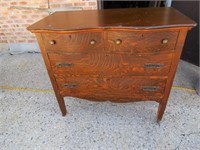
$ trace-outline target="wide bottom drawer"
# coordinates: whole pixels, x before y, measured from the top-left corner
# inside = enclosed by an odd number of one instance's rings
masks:
[[[80,76],[76,77],[57,77],[57,82],[60,93],[63,96],[71,96],[81,98],[92,99],[96,100],[125,101],[146,100],[151,100],[158,101],[162,99],[165,87],[166,81],[167,79],[164,77],[129,77],[121,78],[97,77],[83,76]]]

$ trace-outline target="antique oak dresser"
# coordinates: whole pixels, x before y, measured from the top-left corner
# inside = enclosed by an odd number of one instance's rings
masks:
[[[90,100],[120,102],[147,101],[154,101],[159,103],[157,115],[158,123],[162,118],[168,99],[179,60],[187,33],[196,23],[173,8],[131,8],[129,9],[91,10],[77,11],[70,11],[56,12],[28,27],[31,32],[35,33],[41,50],[55,94],[63,116],[67,113],[63,97],[70,96]]]

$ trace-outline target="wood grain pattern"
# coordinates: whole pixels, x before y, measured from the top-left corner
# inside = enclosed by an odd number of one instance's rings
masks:
[[[176,54],[175,52],[173,56],[172,67],[170,71],[170,75],[168,80],[167,80],[165,92],[164,96],[162,100],[159,104],[158,112],[157,113],[157,122],[161,121],[162,118],[167,104],[171,89],[175,75],[179,60],[181,55],[185,40],[187,34],[187,30],[182,30],[179,35],[179,36],[176,47]]]
[[[52,70],[50,64],[50,59],[49,61],[48,56],[45,48],[43,43],[42,36],[40,33],[37,33],[36,35],[40,48],[42,54],[46,67],[47,71],[51,81],[53,88],[55,93],[56,99],[58,103],[63,116],[65,116],[67,112],[65,104],[64,99],[59,92],[57,83],[56,82],[55,78],[52,72]]]
[[[159,106],[157,114],[157,122],[161,120],[165,110],[174,78],[178,63],[182,50],[187,31],[197,24],[196,23],[173,8],[142,8],[138,9],[127,9],[105,10],[62,12],[57,12],[27,28],[32,32],[36,33],[41,50],[56,96],[59,105],[63,115],[67,114],[63,96],[71,96],[90,100],[122,102],[149,100],[158,102]],[[147,67],[155,67],[154,69]]]
[[[103,41],[102,32],[85,32],[83,33],[62,34],[44,34],[42,35],[43,37],[44,44],[47,50],[62,51],[78,53],[81,52],[85,53],[97,51],[102,51],[104,47],[103,46]],[[93,39],[95,42],[94,46],[93,44],[92,46],[90,43]],[[50,41],[54,41],[56,43],[52,45],[51,46]]]
[[[72,11],[56,12],[34,24],[28,27],[28,30],[31,30],[33,32],[41,32],[42,30],[47,32],[52,31],[69,31],[76,30],[76,31],[80,30],[103,29],[133,29],[137,30],[142,29],[142,30],[151,29],[165,28],[184,27],[191,27],[197,24],[192,20],[175,9],[173,8],[161,7],[163,8],[139,8],[119,9],[97,10]]]
[[[114,54],[95,53],[85,54],[64,54],[52,53],[48,53],[49,58],[51,63],[54,74],[59,74],[84,75],[88,74],[93,75],[98,74],[103,75],[122,76],[120,75],[137,76],[142,76],[140,75],[147,76],[151,75],[162,76],[168,76],[169,71],[170,69],[172,58],[173,53],[165,54],[157,54],[145,56],[136,56],[134,57],[130,55]],[[159,64],[164,65],[160,68],[145,68],[145,64]],[[72,65],[70,66],[65,66],[59,67],[57,66],[58,62],[60,64],[68,63]]]
[[[117,101],[117,99],[124,99],[128,98],[128,100],[132,99],[132,101],[137,100],[137,101],[142,100],[153,100],[157,101],[161,99],[163,96],[166,79],[162,78],[141,77],[137,77],[115,78],[96,78],[89,76],[80,76],[78,77],[57,77],[56,79],[61,95],[66,96],[73,96],[81,98],[87,98],[87,96],[91,97],[91,96],[96,98],[94,99],[100,99],[105,100],[106,98],[110,98],[106,100],[111,100]],[[145,91],[141,88],[145,86],[154,86],[158,87],[158,91]],[[78,85],[73,88],[66,88],[62,86],[67,83],[70,84],[74,84]]]
[[[153,30],[155,31],[143,32],[118,32],[114,31],[110,32],[107,32],[107,36],[106,45],[105,51],[114,52],[116,53],[121,52],[126,53],[124,52],[131,53],[146,53],[168,51],[172,51],[175,49],[175,45],[177,40],[178,35],[178,31],[169,31],[171,30],[165,31],[159,31]],[[117,40],[121,40],[121,44],[117,45],[116,42]],[[164,40],[168,40],[168,43],[164,44],[161,42]]]
[[[147,53],[153,52],[151,53],[166,51],[172,51],[175,49],[175,45],[177,40],[178,34],[179,31],[170,30],[166,31],[161,31],[153,30],[155,31],[143,32],[124,32],[110,31],[104,32],[106,39],[105,41],[102,40],[103,36],[103,32],[86,32],[82,33],[60,34],[43,34],[43,37],[45,46],[48,51],[52,50],[53,51],[62,51],[74,53],[84,53],[101,52],[106,51],[104,52],[127,53],[135,54],[138,53]],[[117,39],[121,41],[121,44],[117,45],[116,43]],[[161,42],[164,40],[168,40],[168,43],[164,44]],[[91,45],[91,41],[95,41],[93,45]],[[53,43],[55,44],[50,44],[51,41],[55,42]],[[105,47],[104,49],[104,45],[105,43]]]

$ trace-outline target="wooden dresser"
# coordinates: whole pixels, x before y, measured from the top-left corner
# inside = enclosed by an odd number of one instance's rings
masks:
[[[196,23],[173,8],[138,8],[136,9],[122,9],[75,11],[69,11],[57,12],[52,14],[38,22],[28,27],[31,32],[35,33],[54,89],[57,100],[63,115],[66,115],[66,109],[63,97],[70,96],[89,100],[121,102],[146,101],[155,101],[159,103],[157,115],[158,123],[162,118],[168,99],[179,60],[187,33]]]

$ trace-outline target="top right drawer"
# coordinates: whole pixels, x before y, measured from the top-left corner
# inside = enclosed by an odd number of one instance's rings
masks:
[[[106,46],[105,50],[111,52],[130,53],[149,53],[168,51],[173,51],[175,48],[179,32],[179,31],[174,30],[176,31],[169,30],[169,31],[164,30],[166,31],[151,31],[143,32],[145,31],[140,32],[136,32],[118,31],[108,31],[106,34],[107,39],[106,40]]]

